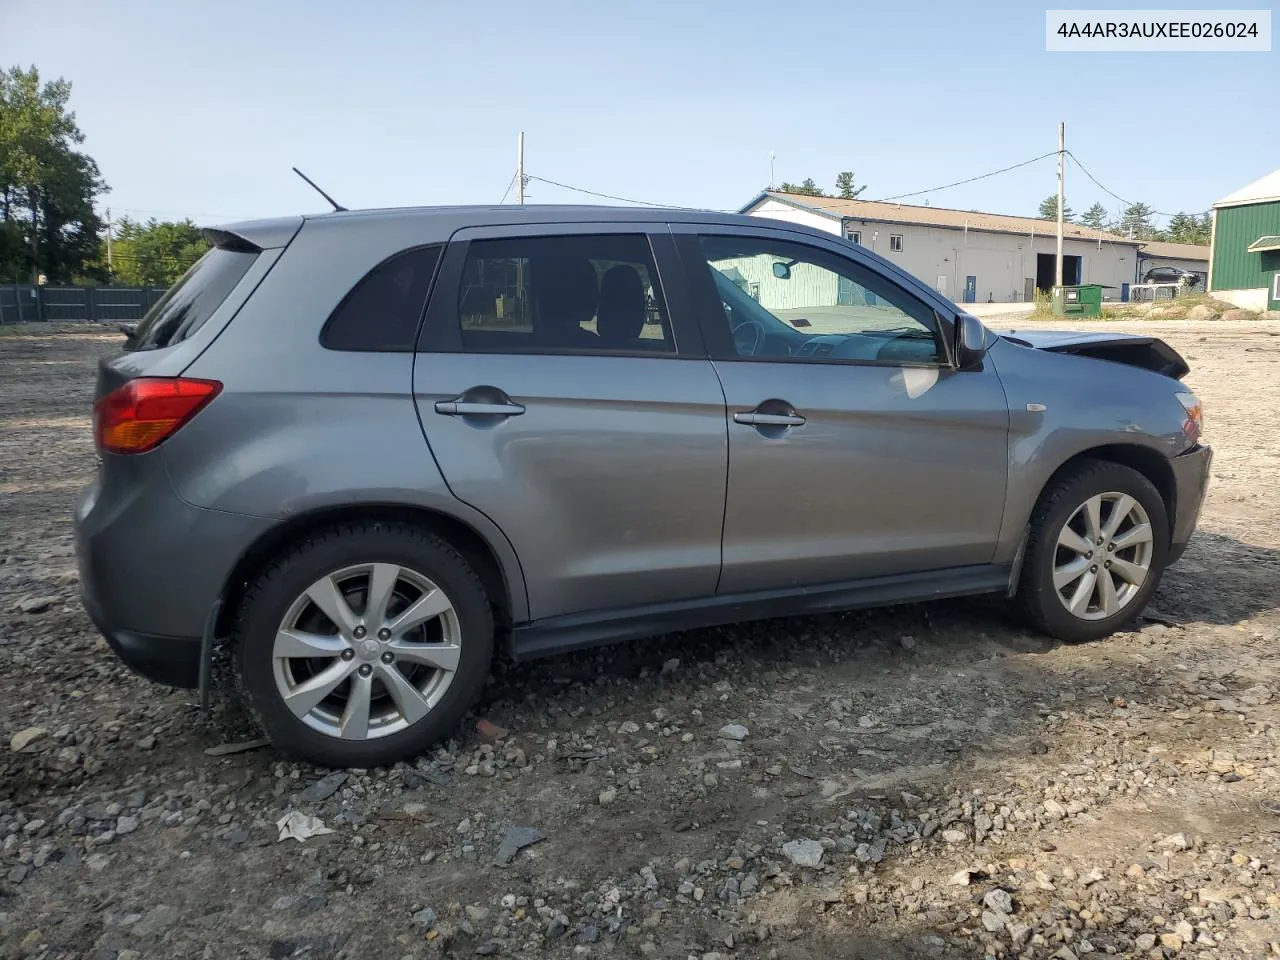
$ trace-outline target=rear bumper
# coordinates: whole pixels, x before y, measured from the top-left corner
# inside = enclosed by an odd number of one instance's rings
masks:
[[[107,623],[93,599],[82,591],[82,602],[88,615],[115,654],[134,672],[151,681],[176,688],[194,688],[198,685],[200,669],[201,638],[159,636],[125,631],[114,627]]]
[[[179,687],[196,687],[199,679],[201,641],[211,611],[222,594],[239,558],[271,524],[269,520],[194,507],[177,496],[157,452],[113,459],[95,483],[82,494],[74,513],[75,541],[83,607],[114,652],[136,672],[156,682]]]
[[[1197,445],[1185,453],[1173,458],[1170,462],[1173,471],[1175,486],[1175,510],[1168,563],[1172,564],[1181,558],[1198,522],[1207,490],[1213,456],[1212,448],[1206,445]]]

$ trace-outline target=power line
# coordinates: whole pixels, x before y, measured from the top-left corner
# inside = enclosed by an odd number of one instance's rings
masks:
[[[526,179],[537,181],[579,193],[619,202],[635,204],[659,208],[693,210],[700,210],[704,208],[686,207],[612,195],[567,184],[548,179],[526,174]]]
[[[1042,155],[989,173],[933,188],[906,193],[883,198],[879,202],[888,202],[929,193],[937,192],[957,186],[963,185],[998,175],[1039,161],[1057,155],[1057,150]]]
[[[1069,149],[1066,154],[1072,161],[1098,188],[1127,206],[1134,206],[1134,202],[1126,199],[1113,192],[1099,181],[1092,174]],[[1153,210],[1151,214],[1166,217],[1172,217],[1178,214]],[[1209,210],[1204,210],[1189,215],[1198,215],[1210,212]]]

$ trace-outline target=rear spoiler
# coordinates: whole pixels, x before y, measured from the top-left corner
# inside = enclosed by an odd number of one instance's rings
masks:
[[[293,217],[243,222],[216,227],[205,228],[201,231],[206,240],[219,249],[254,253],[286,247],[300,229],[304,217]]]

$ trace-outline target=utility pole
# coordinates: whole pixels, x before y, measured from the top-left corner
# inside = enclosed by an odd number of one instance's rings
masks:
[[[517,203],[523,206],[524,202],[525,173],[524,175],[524,132],[520,131],[518,135],[517,160],[516,181],[517,179]]]
[[[775,182],[775,159],[776,155],[774,151],[770,150],[770,173],[769,188],[771,192],[774,188]]]
[[[38,188],[33,188],[31,192],[31,242],[33,273],[33,282],[38,288],[40,271],[39,266],[39,220],[38,216],[40,197]]]
[[[107,231],[106,238],[106,245],[109,276],[114,277],[112,249],[112,221],[110,208],[106,208],[106,227]]]
[[[1055,286],[1059,287],[1063,286],[1063,264],[1065,187],[1064,183],[1065,173],[1065,123],[1060,121],[1058,129],[1058,149],[1057,172],[1058,181],[1057,200],[1057,226],[1056,249]]]

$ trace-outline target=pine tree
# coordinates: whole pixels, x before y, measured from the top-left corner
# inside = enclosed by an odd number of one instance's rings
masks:
[[[1079,223],[1092,229],[1103,230],[1107,229],[1108,225],[1107,220],[1107,210],[1101,203],[1095,202],[1080,218]]]
[[[1057,197],[1056,193],[1046,198],[1040,203],[1038,215],[1042,219],[1051,220],[1056,222],[1058,206]],[[1064,206],[1064,222],[1072,222],[1074,213],[1068,202]]]
[[[845,199],[855,199],[866,189],[866,185],[854,187],[854,173],[851,171],[845,171],[838,174],[835,182],[838,197]]]

